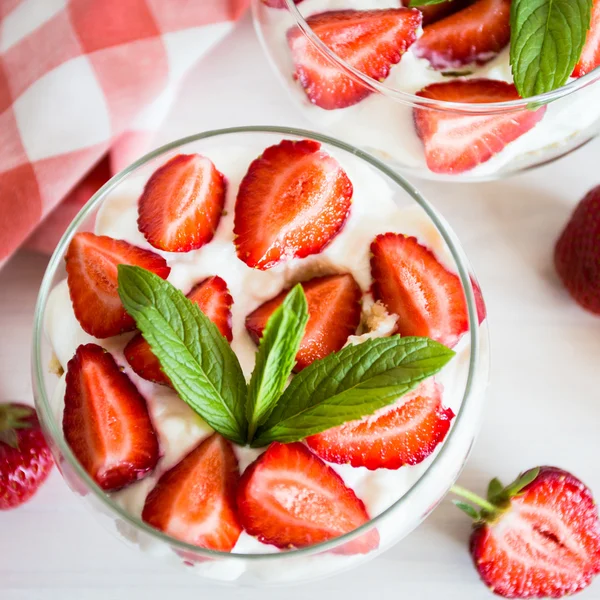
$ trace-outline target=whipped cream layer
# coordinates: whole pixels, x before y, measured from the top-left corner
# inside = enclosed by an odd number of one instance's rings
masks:
[[[226,281],[234,301],[232,308],[233,339],[232,345],[248,378],[253,368],[256,348],[245,328],[245,318],[254,309],[296,281],[334,272],[350,272],[366,293],[371,285],[369,245],[377,234],[390,231],[416,236],[421,243],[429,247],[449,269],[455,270],[454,263],[440,234],[421,208],[370,166],[349,154],[332,152],[352,181],[354,190],[351,214],[341,232],[321,254],[286,262],[266,271],[251,269],[236,257],[233,241],[233,217],[237,190],[250,162],[262,153],[265,145],[249,144],[244,147],[220,147],[210,151],[209,157],[228,180],[225,212],[212,241],[201,249],[184,254],[160,252],[150,246],[137,228],[137,201],[149,173],[142,176],[134,174],[111,193],[97,213],[95,233],[125,240],[163,255],[172,269],[168,280],[185,292],[208,276],[219,275]],[[131,514],[140,517],[146,496],[162,473],[173,466],[213,430],[170,388],[154,384],[139,377],[131,370],[123,354],[123,348],[133,333],[98,341],[82,330],[73,312],[65,279],[51,291],[45,314],[46,334],[64,370],[80,344],[94,342],[109,350],[146,399],[160,442],[162,457],[155,471],[144,479],[112,495],[113,499]],[[397,470],[354,468],[348,465],[331,465],[364,502],[371,517],[378,515],[398,500],[417,482],[431,461],[431,457],[419,465],[403,467]],[[456,348],[457,355],[436,378],[444,387],[443,403],[458,414],[469,367],[470,347],[465,335]],[[396,318],[389,314],[367,294],[363,304],[363,324],[367,333],[351,337],[348,343],[358,343],[368,337],[383,337],[392,333]],[[263,544],[243,532],[233,553],[261,553],[280,552],[277,548]],[[393,528],[379,528],[382,548],[398,540],[398,531],[411,530],[422,516],[417,514],[412,524],[401,519]],[[318,558],[320,568],[361,561],[361,556],[330,555]],[[263,450],[235,447],[242,472]],[[64,375],[54,393],[53,404],[57,420],[61,423],[64,404]],[[244,569],[237,562],[235,570],[211,575],[220,579],[236,578]],[[120,532],[141,544],[134,529],[120,525]],[[465,455],[458,454],[455,462],[457,471]],[[144,549],[152,553],[157,549],[145,541]],[[282,579],[284,574],[271,572],[268,577]],[[200,567],[205,570],[218,568],[211,563]],[[456,473],[448,472],[448,486]],[[155,168],[169,158],[163,157]],[[398,199],[406,205],[399,208]],[[440,498],[431,498],[431,504]]]
[[[308,118],[330,134],[375,154],[380,158],[411,170],[428,170],[422,144],[416,133],[413,116],[413,109],[410,105],[376,93],[350,107],[332,110],[325,110],[310,103],[300,84],[293,79],[294,66],[285,33],[296,24],[295,19],[288,10],[261,7],[258,24],[271,58],[294,97],[300,103]],[[582,89],[548,105],[543,119],[532,129],[514,141],[488,161],[461,175],[486,178],[516,162],[521,167],[547,158],[546,153],[556,152],[557,146],[571,142],[576,136],[589,130],[600,118],[600,82]],[[430,84],[450,81],[452,78],[431,67],[427,59],[417,57],[410,47],[397,65],[392,66],[390,73],[383,83],[391,89],[414,94]],[[304,0],[296,6],[304,18],[326,11],[348,9],[364,10],[402,7],[400,0]],[[508,47],[485,65],[467,65],[457,71],[470,71],[469,78],[486,78],[513,83]]]

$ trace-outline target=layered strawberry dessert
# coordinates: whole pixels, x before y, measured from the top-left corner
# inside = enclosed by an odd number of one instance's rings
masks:
[[[470,178],[488,178],[548,160],[590,139],[597,131],[600,114],[600,83],[586,86],[557,100],[510,110],[489,106],[476,114],[468,113],[469,105],[513,102],[541,92],[535,84],[527,96],[516,91],[511,64],[511,0],[455,0],[432,4],[417,0],[423,6],[408,8],[408,0],[371,0],[304,0],[296,3],[304,24],[317,37],[320,48],[299,28],[297,18],[282,1],[256,0],[256,25],[270,56],[287,87],[300,102],[307,116],[326,131],[416,174],[435,176],[459,175]],[[591,28],[568,82],[589,74],[600,65],[600,2],[595,1],[592,10]],[[364,82],[327,57],[327,50],[360,75],[366,76],[373,85]],[[543,67],[532,65],[526,73],[532,82]],[[560,55],[570,52],[568,48],[557,50]],[[523,14],[530,4],[523,2]],[[460,105],[468,105],[462,113]]]
[[[46,310],[46,330],[62,375],[54,397],[55,414],[72,453],[95,483],[128,513],[176,540],[221,553],[264,554],[306,548],[352,532],[393,505],[419,480],[448,435],[464,395],[471,353],[467,301],[453,260],[439,232],[420,207],[399,207],[396,189],[370,166],[353,156],[326,150],[316,140],[283,140],[266,148],[258,143],[212,148],[210,155],[176,154],[135,172],[107,196],[95,218],[94,232],[76,232],[65,255],[66,277],[51,293]],[[369,528],[318,560],[347,563],[389,546],[406,523]],[[486,316],[478,286],[471,282],[480,323]],[[245,568],[221,574],[226,580],[238,577]]]

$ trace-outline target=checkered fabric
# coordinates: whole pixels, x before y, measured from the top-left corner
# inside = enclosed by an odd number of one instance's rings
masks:
[[[178,85],[186,73],[210,48],[227,34],[249,0],[0,0],[0,267],[24,241],[38,249],[50,250],[67,224],[87,199],[111,174],[127,165],[149,149],[152,134],[168,111]]]

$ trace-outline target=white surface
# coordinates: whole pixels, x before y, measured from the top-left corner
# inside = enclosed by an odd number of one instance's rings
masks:
[[[460,482],[481,493],[494,474],[507,481],[523,469],[540,464],[554,464],[575,472],[600,496],[600,472],[598,468],[600,409],[598,363],[600,352],[600,319],[585,313],[574,304],[558,284],[552,265],[553,242],[577,200],[592,186],[600,183],[597,164],[600,148],[598,140],[568,158],[531,173],[498,183],[461,185],[416,182],[419,188],[444,214],[459,235],[477,273],[487,301],[493,347],[491,388],[483,430]],[[56,471],[32,502],[15,511],[0,514],[0,600],[196,600],[203,597],[224,600],[292,600],[340,598],[346,599],[477,600],[493,597],[477,579],[467,549],[469,521],[446,500],[414,534],[375,561],[338,577],[291,589],[262,591],[209,586],[182,571],[164,567],[124,546],[101,528],[83,505],[70,493]],[[192,74],[183,98],[166,121],[160,142],[204,129],[240,124],[279,124],[306,126],[269,69],[247,19],[233,32],[235,38],[224,41]],[[0,400],[32,401],[29,373],[30,334],[35,298],[47,259],[21,251],[0,274]],[[579,597],[600,600],[600,579]]]

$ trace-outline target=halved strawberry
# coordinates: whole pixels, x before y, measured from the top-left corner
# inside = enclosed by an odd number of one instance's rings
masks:
[[[572,76],[578,78],[592,71],[600,66],[600,0],[593,0],[591,27],[587,35],[586,41],[579,60],[573,72]]]
[[[118,240],[105,236],[98,236],[91,233],[77,233],[72,240],[65,256],[68,287],[75,315],[84,331],[97,338],[106,338],[135,329],[135,321],[125,310],[118,295],[117,266],[122,264],[139,266],[151,271],[165,280],[170,272],[170,268],[162,257],[150,251],[136,247],[122,240]]]
[[[239,485],[237,500],[239,517],[244,529],[264,543],[287,549],[293,547],[299,548],[324,542],[350,532],[369,521],[369,516],[363,503],[333,470],[300,443],[284,444],[275,442],[244,472]],[[340,551],[347,554],[363,554],[377,548],[379,543],[379,533],[374,529],[344,545]]]
[[[185,155],[181,154],[176,156],[154,172],[148,181],[139,200],[138,227],[150,244],[156,248],[172,252],[187,252],[201,247],[212,239],[221,217],[225,203],[226,182],[224,177],[209,159],[197,154]]]
[[[545,115],[546,105],[535,110],[524,109],[490,116],[456,112],[450,109],[444,111],[436,109],[422,108],[414,108],[414,117],[417,133],[423,142],[427,165],[435,173],[463,173],[485,162],[504,149],[507,145],[533,128]],[[520,98],[515,86],[501,81],[485,79],[474,79],[462,80],[459,79],[430,85],[417,93],[419,97],[450,102],[474,103],[491,103],[512,101]]]
[[[196,303],[200,309],[219,329],[221,333],[228,341],[232,341],[231,316],[231,308],[233,301],[225,282],[220,276],[212,276],[199,283],[187,294],[187,298]],[[136,374],[145,379],[161,384],[170,385],[170,381],[161,368],[160,363],[153,353],[149,345],[139,332],[126,346],[124,350],[125,357]]]
[[[335,55],[357,70],[377,81],[382,81],[389,75],[391,67],[399,62],[403,54],[415,41],[422,19],[421,13],[416,9],[398,8],[375,10],[338,10],[312,15],[305,20],[316,35]],[[366,85],[334,65],[298,28],[294,26],[287,35],[295,67],[294,78],[300,82],[310,101],[320,107],[328,110],[347,107],[359,102],[373,92]]]
[[[510,40],[510,14],[511,0],[479,0],[473,4],[425,28],[424,32],[415,45],[414,50],[417,56],[428,59],[435,69],[457,68],[469,64],[487,62],[507,46]]]
[[[469,0],[454,0],[442,2],[441,4],[432,4],[415,7],[423,14],[423,20],[422,25],[425,27],[450,15],[460,10],[469,4]],[[407,6],[410,4],[410,0],[404,0],[404,5]]]
[[[365,467],[371,470],[382,468],[397,469],[405,465],[416,465],[432,454],[435,449],[445,438],[455,415],[451,409],[442,407],[442,387],[431,379],[423,382],[419,387],[400,398],[397,402],[361,419],[352,421],[309,437],[306,442],[313,451],[324,460],[339,464],[350,464],[354,467]]]
[[[476,521],[470,543],[470,549],[475,566],[485,584],[496,594],[509,598],[557,598],[575,593],[585,588],[600,571],[600,526],[597,507],[590,491],[581,481],[566,471],[553,467],[541,467],[523,473],[515,482],[504,488],[497,478],[490,483],[487,501],[460,488],[456,492],[483,509],[478,513],[472,506],[461,503],[456,504]]]
[[[79,345],[74,357],[69,362],[67,368],[63,430],[65,438],[81,465],[104,491],[114,491],[143,478],[155,467],[159,458],[159,447],[157,437],[144,399],[127,375],[123,373],[111,354],[96,344]]]
[[[421,336],[433,339],[449,347],[453,347],[468,329],[468,319],[466,303],[459,277],[445,268],[428,248],[419,244],[416,238],[394,233],[386,233],[377,236],[371,244],[371,273],[374,281],[373,286],[374,297],[384,303],[390,313],[398,315],[397,332],[403,336]],[[478,287],[473,281],[473,290],[476,300],[480,323],[485,317],[485,307]]]
[[[207,549],[229,552],[235,545],[242,531],[236,512],[236,493],[239,480],[238,463],[231,443],[216,433],[204,440],[178,463],[162,475],[146,499],[141,518],[150,525],[182,541]]]
[[[315,278],[302,284],[307,300],[309,317],[297,357],[296,371],[303,369],[313,362],[341,349],[345,344],[349,336],[354,334],[360,322],[361,312],[360,301],[363,293],[351,274],[339,274]],[[246,317],[246,330],[258,345],[269,318],[284,300],[290,290],[284,290],[274,298],[264,303]]]
[[[320,252],[339,233],[349,214],[353,189],[352,184],[338,162],[321,149],[321,145],[317,141],[306,140],[296,141],[284,140],[278,144],[267,148],[260,157],[252,162],[239,187],[235,209],[234,229],[238,257],[249,266],[264,270],[270,268],[279,262],[296,257],[301,258]]]

